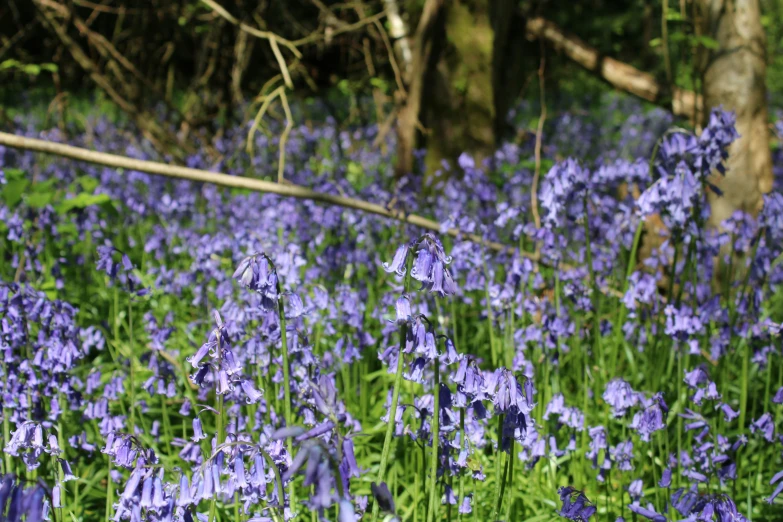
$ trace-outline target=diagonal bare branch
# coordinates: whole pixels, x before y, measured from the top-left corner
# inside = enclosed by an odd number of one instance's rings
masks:
[[[656,80],[654,76],[618,60],[602,56],[599,51],[575,36],[567,34],[553,22],[540,17],[527,19],[525,30],[529,39],[541,38],[572,60],[586,69],[596,74],[612,86],[646,100],[658,104],[668,103],[666,99],[667,88]],[[674,87],[671,91],[671,105],[667,107],[677,116],[693,117],[695,107],[701,114],[703,102],[702,97],[690,91]]]

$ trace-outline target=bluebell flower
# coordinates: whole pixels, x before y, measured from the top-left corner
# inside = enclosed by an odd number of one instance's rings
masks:
[[[400,276],[404,276],[406,272],[406,266],[409,247],[407,243],[406,244],[400,245],[396,251],[393,259],[391,263],[382,263],[382,266],[385,271],[390,273],[393,272]]]
[[[273,311],[277,309],[277,302],[279,298],[278,291],[278,277],[276,269],[265,254],[260,253],[256,253],[241,260],[232,277],[249,289],[256,292],[261,298],[260,305],[263,310],[269,311]]]
[[[379,485],[372,481],[371,486],[372,494],[382,511],[394,514],[396,512],[394,500],[386,483],[382,481]]]
[[[776,391],[776,392],[772,399],[772,402],[776,404],[783,404],[783,386]]]
[[[460,503],[459,512],[461,514],[468,514],[472,513],[472,494],[465,495]]]
[[[659,479],[658,486],[662,488],[666,488],[670,487],[672,479],[672,471],[670,467],[668,467],[663,470],[660,481]]]
[[[641,479],[635,479],[629,484],[628,488],[628,492],[632,502],[636,503],[643,495],[643,483]]]
[[[775,485],[777,482],[778,484],[772,494],[766,499],[767,503],[771,504],[780,493],[783,492],[783,481],[780,480],[783,479],[783,471],[780,471],[773,476],[769,483],[771,485]]]
[[[629,409],[637,405],[639,401],[638,393],[633,390],[627,382],[620,378],[615,378],[608,383],[602,397],[612,408],[613,415],[617,418],[623,417]]]
[[[27,522],[42,522],[49,519],[49,505],[48,501],[49,493],[42,483],[34,483],[26,488],[23,483],[19,483],[12,474],[0,476],[0,514],[6,514],[3,520],[14,521],[19,521],[23,519]]]
[[[628,506],[629,510],[645,518],[654,522],[667,522],[666,517],[654,511],[651,506],[649,507],[644,507],[633,503]]]
[[[558,492],[563,507],[557,512],[560,516],[572,521],[583,522],[588,522],[591,517],[596,513],[597,509],[587,498],[583,492],[577,490],[571,486],[559,488]]]
[[[750,427],[751,433],[760,432],[768,442],[773,442],[775,439],[774,433],[775,429],[775,424],[771,414],[767,412],[762,415],[759,419],[753,421]]]
[[[565,217],[575,220],[584,214],[583,199],[589,186],[590,172],[584,168],[573,158],[568,159],[553,166],[546,175],[542,183],[540,198],[540,204],[545,213],[543,217],[543,223],[550,228],[563,226]]]
[[[446,255],[442,244],[434,235],[427,233],[418,241],[416,255],[411,272],[411,277],[422,283],[422,289],[435,293],[441,296],[454,295],[457,291],[457,287],[447,266],[451,263],[452,258]]]
[[[633,440],[627,440],[609,448],[610,459],[616,464],[617,468],[622,471],[630,471],[634,469],[632,464],[634,455],[633,452]]]

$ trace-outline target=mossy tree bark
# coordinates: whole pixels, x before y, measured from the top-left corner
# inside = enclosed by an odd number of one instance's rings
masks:
[[[414,170],[413,148],[426,147],[425,175],[430,176],[440,169],[442,159],[453,161],[463,152],[473,155],[478,162],[489,157],[495,149],[497,138],[502,131],[509,104],[518,93],[524,38],[524,24],[515,9],[516,3],[510,0],[449,0],[430,13],[426,32],[417,30],[414,46],[414,62],[407,101],[399,119],[397,175],[406,175]]]

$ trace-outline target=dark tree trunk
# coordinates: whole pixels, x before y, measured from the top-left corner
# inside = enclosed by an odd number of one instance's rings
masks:
[[[523,23],[515,9],[516,3],[511,0],[449,0],[443,3],[427,0],[413,47],[413,62],[407,103],[400,114],[397,175],[409,174],[414,168],[413,148],[426,146],[426,177],[440,169],[442,159],[453,161],[463,152],[473,155],[478,162],[491,156],[496,146],[497,137],[502,131],[509,105],[518,93],[524,38]]]
[[[726,176],[715,175],[714,180],[724,193],[722,197],[711,197],[712,225],[718,225],[738,209],[756,215],[762,205],[762,195],[772,189],[772,171],[766,95],[766,42],[761,20],[758,0],[702,0],[703,33],[718,41],[718,48],[708,54],[703,71],[703,90],[706,119],[711,109],[719,106],[737,113],[737,129],[741,137],[730,148]]]

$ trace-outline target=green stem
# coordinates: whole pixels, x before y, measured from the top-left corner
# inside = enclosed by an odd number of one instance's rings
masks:
[[[387,469],[388,460],[396,421],[396,412],[398,407],[399,395],[402,384],[402,378],[404,358],[404,349],[407,339],[408,322],[406,321],[400,324],[399,333],[399,344],[397,354],[397,362],[392,394],[392,402],[390,406],[388,419],[381,456],[378,479],[379,483],[383,483]],[[406,274],[404,277],[404,295],[407,295],[410,287],[410,274],[412,267],[412,256],[409,254],[406,260]],[[372,515],[372,521],[376,522],[380,507],[376,501],[373,506]]]
[[[281,293],[280,282],[278,278],[277,284],[278,304],[278,315],[280,328],[282,351],[284,398],[284,414],[287,427],[292,427],[294,423],[292,413],[291,393],[290,384],[290,374],[289,357],[287,341],[287,326],[285,316],[283,299]],[[296,503],[295,489],[293,480],[291,480],[289,489],[290,505],[292,512]],[[286,438],[286,445],[289,456],[293,459],[293,442],[291,437]]]
[[[397,363],[392,395],[392,402],[389,410],[389,414],[381,457],[378,479],[379,483],[383,483],[385,478],[396,418],[396,413],[398,406],[400,389],[402,385],[402,379],[404,355],[403,350],[406,342],[407,332],[407,323],[400,325],[399,336],[399,345],[397,353]],[[376,522],[379,511],[379,506],[376,501],[373,506],[372,517],[373,522]]]
[[[509,466],[508,471],[504,485],[508,484],[513,486],[514,482],[514,465],[517,458],[516,447],[516,441],[512,439],[509,457]],[[514,504],[513,489],[512,490],[511,496],[507,505],[506,515],[505,520],[511,520],[512,509]],[[502,493],[501,495],[501,503],[502,501]]]
[[[2,409],[3,417],[3,447],[5,447],[11,439],[10,428],[10,418],[9,420],[10,411],[4,404]],[[7,474],[13,472],[12,459],[9,453],[4,451],[4,457],[5,467],[4,472]],[[3,363],[3,376],[7,379],[8,375],[5,363]]]
[[[683,374],[683,368],[682,353],[673,351],[673,352],[677,358],[677,374],[676,378],[677,388],[677,458],[678,466],[682,453],[682,437],[683,425],[682,416],[678,414],[683,411],[683,398],[682,394]],[[681,479],[681,474],[677,473],[677,482],[679,488]]]
[[[107,492],[105,508],[105,522],[110,522],[113,506],[113,502],[114,490],[112,482],[111,473],[112,466],[111,465],[111,456],[107,455],[108,466],[107,467]]]
[[[430,459],[429,498],[427,522],[433,522],[437,517],[438,506],[437,491],[437,479],[439,447],[439,362],[436,356],[434,363],[434,389],[433,391],[434,399],[432,429],[432,449]]]
[[[600,342],[600,318],[599,314],[600,302],[600,294],[597,280],[593,264],[592,251],[592,247],[590,238],[589,219],[587,196],[584,199],[584,228],[586,247],[586,260],[591,281],[593,314],[592,325],[592,338],[594,354],[600,356],[601,368],[607,370],[605,357]],[[595,383],[598,383],[598,378]]]
[[[612,349],[611,364],[611,370],[610,378],[614,377],[617,373],[617,362],[618,356],[617,352],[621,344],[624,344],[623,333],[623,328],[628,310],[623,304],[618,304],[618,317],[615,324],[615,342]],[[642,234],[644,230],[644,221],[640,220],[635,233],[632,246],[629,257],[623,287],[623,296],[627,293],[630,282],[630,277],[632,276],[636,266],[636,258]],[[633,365],[633,359],[628,360]]]
[[[456,305],[455,303],[456,299],[450,299],[450,307],[452,327],[452,341],[456,350],[459,350],[460,345],[458,340],[458,336],[456,314]]]
[[[496,503],[494,507],[493,517],[494,521],[498,519],[500,508],[502,503],[501,499],[503,494],[504,484],[504,478],[505,472],[503,464],[503,458],[504,453],[501,449],[502,445],[503,431],[504,422],[505,418],[505,414],[501,414],[498,418],[497,435],[497,449],[495,455],[495,491]]]
[[[653,479],[653,483],[655,487],[655,501],[656,510],[660,511],[661,507],[660,500],[660,496],[658,484],[658,476],[656,468],[655,457],[655,453],[652,444],[650,445],[651,461]]]
[[[513,441],[512,443],[512,453],[506,456],[505,469],[503,473],[496,502],[495,513],[495,519],[499,518],[502,507],[504,494],[505,494],[506,485],[509,479],[511,472],[511,468],[513,465]]]
[[[498,367],[498,356],[494,331],[491,305],[490,300],[488,277],[486,267],[486,261],[485,263],[485,297],[486,307],[487,323],[491,353],[491,361],[494,368]]]
[[[63,423],[63,416],[66,410],[65,396],[60,392],[58,392],[58,401],[60,409],[60,414],[57,427],[58,435],[57,433],[58,444],[62,453],[62,458],[67,460],[65,438]],[[61,467],[57,465],[60,490],[60,496],[61,506],[66,506],[66,492],[64,484],[64,473]],[[64,509],[60,509],[60,516],[61,520],[64,519]]]
[[[747,340],[748,339],[744,338],[741,340],[742,358],[741,383],[740,409],[739,426],[740,430],[743,430],[745,426],[746,415],[748,396],[749,367],[750,351]]]
[[[460,450],[464,449],[465,443],[465,409],[463,406],[460,410]],[[464,472],[460,472],[459,479],[459,493],[458,502],[461,503],[464,498]],[[461,521],[462,519],[462,513],[458,511],[458,520]]]
[[[220,447],[223,442],[223,419],[224,401],[223,394],[217,393],[217,387],[216,390],[216,447],[220,451]],[[215,522],[217,519],[217,504],[216,506],[217,498],[215,494],[210,502],[209,516],[208,520],[211,522]],[[217,364],[219,368],[222,363],[222,350],[220,333],[216,334],[217,342]],[[217,383],[219,377],[216,373],[215,378],[215,382]]]
[[[130,432],[133,436],[135,432],[135,415],[136,403],[135,388],[136,390],[135,381],[134,348],[132,303],[129,298],[128,305],[129,339],[130,346],[129,361],[129,369],[130,407],[129,418],[130,416]]]

